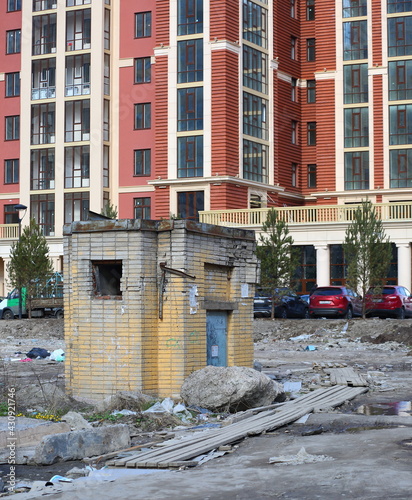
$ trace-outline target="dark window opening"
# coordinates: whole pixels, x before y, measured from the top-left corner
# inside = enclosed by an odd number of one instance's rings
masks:
[[[92,262],[93,284],[94,295],[97,297],[121,297],[122,295],[121,287],[122,271],[122,261],[115,260],[113,261],[96,261]]]

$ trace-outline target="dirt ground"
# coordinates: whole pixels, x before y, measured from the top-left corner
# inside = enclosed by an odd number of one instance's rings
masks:
[[[355,319],[348,322],[344,320],[279,320],[257,319],[254,323],[255,359],[263,372],[290,388],[291,398],[329,384],[328,368],[352,366],[369,381],[369,391],[338,408],[324,413],[311,415],[306,423],[294,423],[267,434],[246,439],[236,445],[233,452],[192,469],[180,471],[163,471],[137,476],[136,471],[128,470],[128,475],[104,484],[100,481],[64,485],[61,492],[47,494],[48,498],[71,499],[90,499],[99,498],[191,500],[259,499],[383,499],[410,499],[412,487],[411,461],[412,457],[412,355],[412,320]],[[0,358],[13,358],[15,352],[40,347],[50,350],[64,348],[62,320],[42,320],[0,321]],[[62,365],[36,360],[32,364],[6,361],[7,373],[23,386],[33,380],[33,370],[43,379],[64,386]],[[296,458],[303,447],[305,453],[323,460],[300,464],[268,463],[271,457]],[[51,472],[63,474],[72,466],[55,464],[52,468],[46,466],[44,477],[39,471],[38,478],[48,480]],[[15,494],[16,499],[40,498],[46,493],[28,493]]]

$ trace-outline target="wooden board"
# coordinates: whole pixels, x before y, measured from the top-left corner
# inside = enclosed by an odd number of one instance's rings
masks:
[[[366,387],[369,385],[366,379],[362,375],[358,373],[352,368],[333,368],[325,371],[330,374],[330,380],[333,385],[343,385],[353,387]]]
[[[354,388],[341,385],[336,385],[325,389],[319,389],[301,397],[286,403],[281,408],[264,411],[239,422],[229,425],[225,427],[207,432],[195,433],[192,438],[179,441],[174,440],[172,443],[143,452],[139,452],[132,456],[110,461],[106,465],[131,468],[159,468],[180,466],[193,458],[206,453],[221,446],[233,443],[246,437],[270,431],[295,421],[316,409],[335,407],[368,390],[364,387]]]

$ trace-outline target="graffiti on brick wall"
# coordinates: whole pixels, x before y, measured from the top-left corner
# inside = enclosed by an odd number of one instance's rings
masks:
[[[184,347],[184,342],[183,340],[172,337],[166,340],[166,348],[172,349],[174,348],[179,349],[183,349]],[[189,333],[188,336],[187,340],[187,344],[192,345],[199,344],[200,342],[200,337],[199,332],[195,330]]]

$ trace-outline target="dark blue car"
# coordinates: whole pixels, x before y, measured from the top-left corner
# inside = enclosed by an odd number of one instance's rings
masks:
[[[275,317],[284,319],[289,318],[309,318],[308,302],[291,290],[286,288],[277,288],[273,296],[275,304]],[[272,301],[272,297],[268,294],[262,291],[257,291],[254,300],[254,317],[271,317]]]

